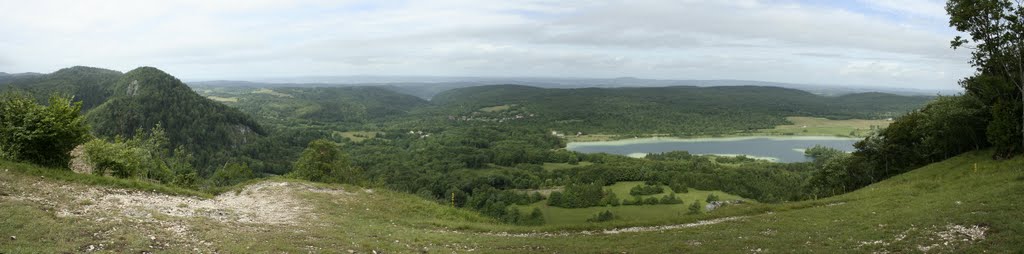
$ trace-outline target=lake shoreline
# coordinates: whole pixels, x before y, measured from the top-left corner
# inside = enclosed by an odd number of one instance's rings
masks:
[[[677,142],[725,142],[747,140],[757,139],[780,140],[861,140],[864,138],[850,137],[824,136],[735,136],[733,137],[688,138],[668,137],[657,137],[641,138],[623,139],[604,141],[585,141],[571,142],[567,143],[565,148],[569,150],[579,146],[616,146],[640,144],[666,143]]]
[[[606,153],[622,155],[635,158],[645,158],[647,154],[677,151],[686,151],[694,155],[713,155],[721,157],[727,157],[744,156],[755,159],[776,162],[803,162],[808,160],[805,154],[806,149],[819,145],[836,149],[846,152],[853,151],[854,145],[860,138],[828,136],[747,136],[745,137],[698,138],[672,138],[666,137],[642,138],[608,141],[573,142],[566,145],[567,150],[585,153]]]

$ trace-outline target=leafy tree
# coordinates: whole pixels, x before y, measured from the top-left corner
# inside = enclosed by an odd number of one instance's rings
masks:
[[[563,201],[563,197],[562,192],[558,191],[554,191],[549,194],[549,196],[547,202],[549,206],[559,206],[561,205]]]
[[[67,167],[70,157],[69,152],[76,146],[88,140],[88,127],[79,113],[81,106],[81,102],[72,102],[71,98],[52,95],[49,100],[49,106],[36,105],[35,100],[23,94],[13,93],[6,93],[0,96],[0,158],[18,161],[24,161],[52,167]]]
[[[548,201],[549,205],[567,208],[580,208],[604,205],[606,200],[604,197],[605,193],[602,189],[602,186],[598,184],[570,184],[565,186],[564,191],[556,197],[554,191]]]
[[[148,156],[147,152],[140,148],[132,146],[122,140],[118,139],[113,142],[108,142],[101,139],[94,139],[84,145],[84,150],[88,160],[93,165],[93,174],[100,175],[110,175],[121,178],[132,178],[140,176],[147,167],[144,162]]]
[[[294,170],[290,175],[302,179],[313,181],[333,183],[358,183],[362,178],[362,171],[351,165],[347,155],[341,151],[338,145],[328,140],[322,139],[311,141],[295,164]]]
[[[648,197],[644,199],[643,200],[643,204],[648,205],[656,205],[660,203],[660,201],[658,198],[654,197]]]
[[[719,197],[718,196],[711,193],[710,195],[709,193],[705,201],[709,203],[711,202],[718,201],[719,201]]]
[[[199,186],[200,178],[197,171],[190,162],[192,159],[192,155],[185,150],[183,146],[180,146],[175,149],[171,157],[167,158],[166,162],[171,171],[174,175],[172,182],[172,184],[188,188],[198,188]]]
[[[679,204],[683,203],[681,199],[678,198],[675,194],[676,193],[669,193],[669,194],[662,197],[660,201],[661,204]]]
[[[674,180],[668,185],[672,191],[672,192],[677,193],[688,193],[688,189],[689,189],[687,185],[684,181],[680,180]]]
[[[996,146],[998,154],[1009,154],[1020,150],[1017,141],[1022,140],[1022,133],[1015,131],[1021,127],[1021,122],[1015,121],[1015,117],[1022,111],[1020,104],[1004,101],[1000,101],[991,107],[993,120],[989,124],[986,130],[987,137],[989,142]]]
[[[136,136],[126,140],[116,136],[113,141],[98,139],[91,140],[84,145],[85,156],[94,168],[94,174],[103,175],[109,174],[117,177],[126,178],[137,177],[149,179],[164,183],[172,183],[184,187],[197,188],[199,180],[198,174],[190,163],[190,155],[181,147],[172,151],[168,149],[165,133],[161,126],[159,125],[148,131],[136,130]]]
[[[535,207],[531,212],[526,218],[522,220],[521,224],[528,225],[543,225],[545,222],[545,220],[542,213],[540,209]]]
[[[690,211],[687,213],[692,214],[701,214],[702,212],[702,208],[699,200],[694,200],[694,202],[690,205],[688,209]]]
[[[255,175],[246,163],[226,163],[222,168],[216,171],[210,179],[211,183],[216,186],[227,186],[234,185],[255,177]]]
[[[988,129],[989,138],[1001,153],[1019,152],[1024,141],[1024,110],[1018,110],[1024,103],[1024,39],[1024,8],[1020,1],[1002,0],[948,0],[946,10],[950,17],[949,25],[957,30],[968,34],[969,38],[957,36],[950,42],[953,48],[967,47],[973,49],[971,63],[977,70],[976,75],[961,82],[969,94],[987,97],[987,105],[991,106],[993,120]],[[1017,130],[1017,135],[1009,135],[1006,130]]]
[[[605,192],[604,197],[601,202],[603,204],[607,206],[609,205],[612,206],[618,206],[620,205],[620,201],[616,194],[612,191],[611,192],[610,190]]]
[[[608,210],[601,212],[586,220],[588,222],[601,222],[613,220],[615,217],[613,213]]]

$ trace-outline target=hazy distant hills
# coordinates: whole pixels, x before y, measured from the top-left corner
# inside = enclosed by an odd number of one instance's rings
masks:
[[[28,92],[41,101],[45,101],[51,94],[74,95],[76,101],[83,102],[83,110],[87,111],[103,103],[112,95],[113,84],[122,73],[121,72],[99,68],[80,66],[73,67],[65,68],[49,74],[24,73],[20,74],[7,74],[7,80],[0,80],[0,90],[13,89]]]
[[[400,76],[316,76],[310,77],[275,78],[252,81],[242,81],[224,80],[187,82],[191,85],[238,87],[312,87],[335,86],[382,86],[392,90],[430,100],[435,95],[444,91],[457,88],[487,85],[512,84],[533,86],[547,88],[574,88],[597,87],[601,88],[624,87],[647,87],[692,86],[704,87],[717,86],[770,86],[799,89],[816,94],[833,96],[853,93],[880,92],[904,95],[922,95],[933,96],[937,94],[950,95],[961,92],[956,90],[927,90],[907,88],[897,88],[858,86],[833,86],[741,80],[673,80],[645,79],[629,77],[604,79],[568,78],[501,77],[497,78],[479,77]]]
[[[35,73],[13,73],[0,72],[0,84],[10,82],[17,79],[30,77],[39,76],[43,74]]]

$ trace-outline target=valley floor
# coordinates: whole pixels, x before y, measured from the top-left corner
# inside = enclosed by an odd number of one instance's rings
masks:
[[[867,137],[879,129],[887,127],[891,121],[886,119],[871,120],[863,119],[833,120],[824,118],[791,116],[785,119],[793,124],[779,125],[771,129],[761,129],[745,132],[738,132],[730,134],[722,134],[711,136],[702,135],[678,136],[663,133],[659,134],[655,133],[636,135],[603,134],[569,135],[565,136],[568,142],[583,142],[606,141],[622,140],[646,137],[667,137],[688,139],[693,138],[707,138],[765,136],[822,136],[845,137]]]
[[[254,252],[459,253],[521,253],[525,252],[562,253],[667,253],[690,252],[726,253],[851,252],[890,252],[963,253],[1020,251],[1024,246],[1024,158],[992,162],[989,152],[975,152],[936,163],[845,195],[819,200],[779,204],[749,204],[724,207],[709,214],[692,218],[683,218],[669,226],[617,224],[613,223],[571,227],[546,226],[526,227],[497,224],[473,212],[451,208],[410,195],[383,190],[320,184],[276,178],[255,182],[212,197],[164,194],[145,191],[147,184],[127,189],[62,180],[73,176],[54,177],[24,164],[0,162],[0,252],[193,252],[250,253]]]

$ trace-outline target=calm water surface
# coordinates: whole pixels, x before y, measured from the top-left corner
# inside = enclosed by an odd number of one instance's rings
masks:
[[[756,157],[761,157],[781,162],[798,162],[811,160],[804,155],[803,150],[818,145],[830,147],[849,152],[854,150],[853,144],[861,139],[828,137],[746,137],[744,138],[721,138],[687,139],[652,138],[595,142],[574,142],[567,145],[569,150],[585,153],[596,153],[600,152],[638,157],[648,153],[659,153],[673,151],[687,151],[694,154],[746,155]]]

